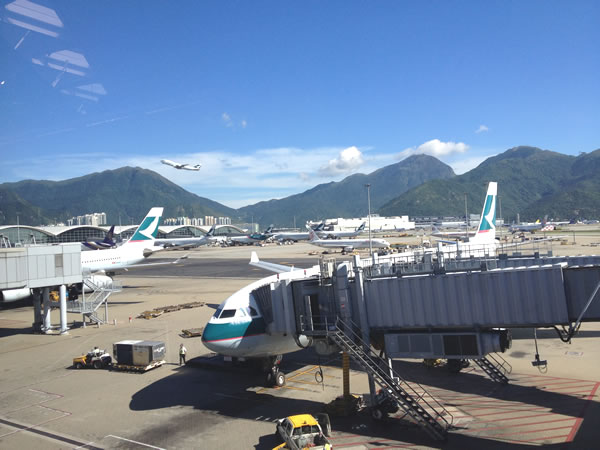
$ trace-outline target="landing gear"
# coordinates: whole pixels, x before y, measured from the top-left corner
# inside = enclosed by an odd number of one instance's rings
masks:
[[[280,387],[285,385],[285,374],[279,370],[279,367],[282,359],[282,355],[278,355],[268,359],[268,363],[270,366],[268,369],[267,375],[266,377],[267,385],[272,386],[276,386]]]

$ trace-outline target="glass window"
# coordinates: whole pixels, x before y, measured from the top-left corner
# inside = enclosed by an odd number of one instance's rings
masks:
[[[251,317],[255,317],[259,315],[258,314],[255,308],[251,306],[248,307],[249,314]]]
[[[219,317],[221,319],[234,317],[236,313],[236,310],[234,309],[224,309]]]
[[[213,316],[215,318],[219,318],[220,315],[223,309],[222,307],[218,307]]]

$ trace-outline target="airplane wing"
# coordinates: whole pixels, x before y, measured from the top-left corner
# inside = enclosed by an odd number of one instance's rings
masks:
[[[277,273],[288,272],[296,270],[301,270],[292,266],[281,265],[274,263],[270,263],[259,260],[257,253],[253,251],[251,254],[251,259],[249,264],[253,266],[257,267]]]

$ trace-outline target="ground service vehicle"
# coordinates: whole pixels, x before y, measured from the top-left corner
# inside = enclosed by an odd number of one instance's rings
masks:
[[[328,414],[317,414],[318,420],[310,414],[301,414],[279,419],[276,426],[276,435],[285,441],[274,449],[286,449],[297,450],[309,448],[317,450],[322,449],[331,449],[332,445],[327,438],[331,430],[329,418]]]
[[[98,369],[105,368],[110,366],[112,362],[112,358],[105,350],[101,350],[96,348],[84,355],[73,358],[73,366],[78,369],[87,368],[94,367],[92,368]]]

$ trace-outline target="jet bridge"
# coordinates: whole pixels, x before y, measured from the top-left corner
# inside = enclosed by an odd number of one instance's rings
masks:
[[[537,255],[493,258],[444,259],[428,254],[411,261],[386,257],[361,260],[357,255],[352,263],[322,264],[319,275],[295,280],[282,280],[265,287],[260,303],[262,311],[271,310],[267,320],[269,330],[310,336],[318,353],[325,354],[344,350],[363,367],[370,377],[372,395],[375,382],[390,394],[427,431],[436,438],[442,438],[449,425],[441,422],[439,409],[422,410],[410,387],[399,375],[390,372],[390,363],[384,358],[442,358],[450,360],[472,359],[495,381],[505,383],[511,366],[498,354],[511,346],[510,328],[555,327],[564,341],[571,339],[581,321],[600,321],[600,301],[596,299],[600,286],[600,257],[561,258]],[[378,358],[373,349],[381,351]]]

